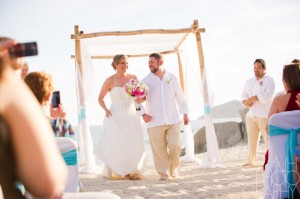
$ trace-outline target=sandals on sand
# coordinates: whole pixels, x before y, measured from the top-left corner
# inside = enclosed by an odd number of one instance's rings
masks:
[[[130,178],[130,174],[128,174],[124,176],[124,180],[129,180]]]
[[[124,180],[142,180],[142,179],[141,175],[137,174],[129,174],[124,176]]]
[[[159,180],[162,181],[168,181],[166,182],[170,181],[168,177],[160,177]]]
[[[142,179],[141,175],[137,174],[130,174],[129,180],[142,180]]]

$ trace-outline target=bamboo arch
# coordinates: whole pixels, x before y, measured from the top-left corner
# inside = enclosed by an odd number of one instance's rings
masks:
[[[200,71],[200,75],[202,82],[203,97],[204,107],[205,113],[210,114],[209,100],[208,96],[206,79],[204,69],[204,58],[201,37],[200,33],[205,33],[205,28],[199,28],[198,20],[194,20],[192,25],[188,28],[176,29],[149,29],[145,30],[123,31],[102,32],[90,33],[85,33],[79,30],[79,26],[77,25],[74,26],[74,34],[71,35],[71,39],[75,40],[75,55],[71,55],[71,58],[75,58],[77,64],[79,69],[80,75],[82,79],[85,74],[83,72],[82,56],[82,52],[80,40],[93,38],[110,36],[114,37],[123,36],[127,36],[148,34],[157,34],[162,35],[166,34],[170,35],[181,34],[182,36],[172,48],[162,51],[155,51],[162,54],[175,54],[177,55],[180,84],[184,91],[185,84],[180,54],[179,49],[184,42],[190,34],[194,34],[197,46]],[[92,55],[90,59],[112,59],[115,54],[102,54],[100,55]],[[129,57],[147,57],[152,53],[139,53],[125,54]],[[79,97],[79,103],[84,107],[79,109],[79,116],[83,111],[85,114],[85,103],[81,103],[82,98]],[[91,162],[87,162],[87,166],[94,164],[92,160]],[[91,150],[85,150],[85,153],[91,153]],[[79,90],[79,95],[85,95],[82,93],[80,93],[82,89]],[[86,127],[80,130],[78,131],[83,131],[88,128]],[[78,132],[83,134],[86,132]],[[86,122],[85,126],[88,124]],[[83,147],[86,148],[86,146]]]

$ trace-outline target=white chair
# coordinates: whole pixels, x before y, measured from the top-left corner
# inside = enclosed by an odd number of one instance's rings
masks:
[[[60,151],[67,165],[68,171],[68,178],[67,183],[66,183],[64,192],[78,192],[79,190],[79,176],[78,155],[77,145],[71,138],[65,137],[56,137],[56,140]]]
[[[300,109],[295,111],[290,111],[278,113],[271,116],[268,122],[268,148],[269,152],[268,163],[266,166],[266,170],[264,178],[264,193],[265,199],[276,199],[287,198],[288,196],[289,181],[293,179],[293,167],[294,169],[293,159],[295,146],[300,144]],[[287,168],[288,161],[290,163]],[[296,189],[293,185],[292,187]]]

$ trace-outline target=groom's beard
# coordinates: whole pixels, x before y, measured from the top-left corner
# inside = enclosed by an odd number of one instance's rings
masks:
[[[158,70],[158,68],[154,68],[153,66],[153,70],[150,71],[155,74]]]

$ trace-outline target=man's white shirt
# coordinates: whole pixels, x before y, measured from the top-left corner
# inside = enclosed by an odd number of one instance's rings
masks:
[[[275,89],[275,85],[274,80],[270,76],[264,75],[261,79],[257,80],[256,77],[254,77],[248,80],[247,81],[243,90],[241,98],[242,101],[247,100],[248,98],[253,96],[257,96],[259,101],[254,102],[253,106],[249,108],[247,115],[252,117],[256,116],[262,118],[266,118],[268,117],[268,113],[270,109],[271,103],[272,105],[273,96]]]
[[[147,128],[164,125],[168,125],[177,123],[180,121],[180,117],[178,111],[182,114],[188,114],[188,107],[184,96],[176,76],[166,71],[162,79],[162,80],[157,76],[150,72],[142,81],[149,87],[149,91],[147,95],[147,99],[145,103],[146,109],[148,115],[152,116],[152,120],[147,124]],[[145,113],[145,109],[142,107],[140,114],[141,115]]]

